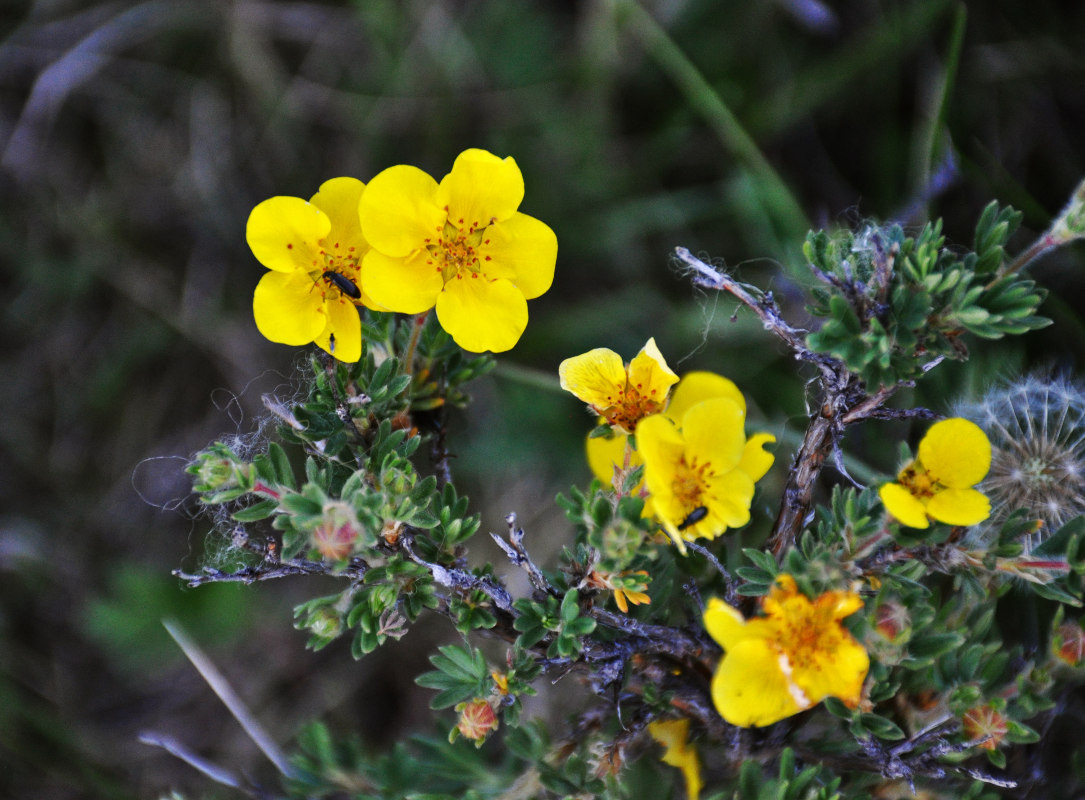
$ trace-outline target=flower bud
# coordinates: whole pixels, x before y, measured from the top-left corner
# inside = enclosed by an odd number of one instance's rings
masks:
[[[455,709],[460,715],[459,722],[450,736],[450,741],[460,734],[476,743],[476,747],[481,745],[491,733],[498,728],[499,722],[489,701],[481,698],[476,698],[471,701],[458,704]]]
[[[973,707],[967,711],[962,718],[962,726],[965,734],[971,740],[986,739],[976,746],[986,750],[995,750],[1005,737],[1008,731],[1008,722],[1002,713],[991,705]]]
[[[329,502],[324,507],[322,520],[312,532],[312,543],[325,559],[336,561],[345,559],[352,553],[354,545],[360,535],[359,527],[353,511],[350,506],[342,502]]]
[[[1080,624],[1073,622],[1066,622],[1057,628],[1052,639],[1052,652],[1055,657],[1073,667],[1080,667],[1085,665],[1085,631]]]

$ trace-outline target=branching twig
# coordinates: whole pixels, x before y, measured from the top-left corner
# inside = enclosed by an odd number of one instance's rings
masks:
[[[527,572],[533,586],[539,591],[556,596],[558,593],[535,563],[531,559],[523,545],[524,530],[517,525],[517,518],[515,513],[511,513],[505,517],[509,530],[509,541],[506,542],[496,534],[491,533],[491,536],[506,554],[514,565],[523,569]]]

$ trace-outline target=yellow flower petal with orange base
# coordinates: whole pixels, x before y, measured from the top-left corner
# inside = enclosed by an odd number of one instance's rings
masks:
[[[374,250],[390,258],[404,258],[441,234],[447,215],[438,203],[436,197],[438,185],[428,174],[413,166],[399,165],[384,169],[370,181],[360,199],[358,211],[361,229]],[[363,264],[363,276],[367,268]],[[400,310],[390,305],[391,310]]]
[[[559,382],[562,389],[571,393],[585,403],[597,409],[604,409],[614,404],[624,391],[627,380],[627,373],[625,365],[620,355],[614,351],[607,348],[596,348],[583,354],[563,360],[558,368]]]
[[[726,650],[712,682],[713,701],[724,720],[740,726],[765,726],[809,708],[827,697],[833,696],[854,707],[859,701],[870,662],[866,652],[839,621],[862,608],[862,599],[852,592],[828,591],[813,601],[799,592],[792,577],[782,573],[763,603],[764,616],[745,621],[739,612],[714,597],[709,603],[703,618],[707,632]]]
[[[952,418],[933,424],[919,444],[917,459],[900,471],[897,482],[883,485],[879,490],[879,495],[889,514],[906,526],[920,529],[929,527],[929,518],[952,525],[975,525],[990,516],[990,503],[985,495],[971,487],[985,478],[991,462],[991,445],[985,433],[976,424],[961,418]]]
[[[606,348],[598,348],[563,361],[558,368],[560,385],[586,403],[619,433],[633,433],[639,420],[663,410],[670,387],[679,379],[668,366],[651,337],[635,358],[626,366],[618,354]]]
[[[462,152],[440,184],[419,169],[404,165],[393,166],[375,176],[361,197],[358,210],[361,227],[372,248],[362,264],[362,280],[374,301],[393,311],[418,314],[436,306],[439,321],[461,347],[474,352],[509,350],[518,341],[528,323],[526,300],[545,292],[552,283],[557,249],[556,237],[547,225],[516,211],[524,195],[523,178],[513,158],[502,159],[484,150],[473,149]]]
[[[440,181],[435,198],[438,206],[447,207],[448,220],[459,227],[470,225],[477,228],[510,218],[517,210],[524,197],[524,183],[521,171],[512,157],[501,158],[487,151],[475,148],[463,151],[456,159],[450,172]]]
[[[698,800],[702,787],[700,760],[696,751],[688,742],[690,723],[688,718],[669,720],[656,720],[649,723],[648,730],[653,739],[665,748],[661,761],[681,770],[686,784],[688,800]]]

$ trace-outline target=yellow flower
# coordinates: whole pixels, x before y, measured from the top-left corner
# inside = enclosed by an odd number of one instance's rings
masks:
[[[649,723],[648,730],[653,739],[665,748],[662,761],[681,770],[685,780],[689,800],[697,800],[702,787],[701,771],[699,758],[695,749],[688,744],[690,722],[688,718],[669,720],[657,720]]]
[[[632,433],[640,419],[659,412],[664,408],[670,387],[678,381],[678,376],[668,367],[653,338],[649,339],[638,355],[626,366],[619,354],[606,348],[597,348],[581,355],[564,360],[559,366],[560,386],[586,403],[611,426],[621,433]]]
[[[863,607],[862,599],[851,591],[829,591],[812,601],[798,591],[793,577],[782,573],[762,605],[766,616],[745,620],[740,612],[717,598],[711,599],[703,617],[707,632],[726,650],[710,687],[716,709],[727,722],[740,727],[766,726],[811,707],[828,697],[836,697],[852,708],[858,704],[869,665],[868,654],[839,621]]]
[[[558,243],[552,230],[539,220],[516,211],[525,195],[522,174],[512,157],[502,159],[481,149],[468,149],[458,156],[451,171],[440,183],[414,166],[396,165],[373,177],[361,198],[359,212],[362,229],[372,248],[362,262],[362,280],[374,300],[392,311],[418,315],[435,307],[440,324],[463,349],[475,352],[508,350],[516,344],[528,322],[527,300],[542,295],[552,284]]]
[[[898,473],[898,482],[883,485],[878,493],[887,511],[905,526],[916,528],[928,528],[929,518],[952,525],[974,525],[984,520],[990,515],[990,503],[986,496],[972,487],[985,477],[991,464],[991,445],[985,433],[974,423],[962,418],[952,418],[935,423],[920,442],[917,458]]]
[[[356,362],[361,354],[361,324],[356,304],[379,308],[365,293],[359,280],[359,263],[369,247],[359,227],[357,207],[365,185],[356,179],[343,177],[326,181],[308,203],[302,198],[279,196],[261,202],[250,212],[245,237],[256,258],[270,270],[258,283],[253,298],[254,318],[261,333],[271,341],[291,345],[301,345],[314,342],[341,361]]]
[[[677,426],[687,410],[698,403],[708,399],[723,397],[733,400],[745,413],[746,405],[744,397],[735,384],[727,378],[710,372],[698,371],[684,375],[675,388],[663,414]],[[587,439],[587,458],[593,474],[605,483],[610,483],[614,475],[614,468],[623,466],[628,437],[623,435],[617,435],[610,438],[596,437]],[[739,466],[755,482],[765,475],[774,461],[774,456],[762,448],[764,444],[774,442],[776,437],[768,433],[756,433],[747,440]],[[638,451],[631,451],[629,466],[634,467],[644,462]]]
[[[713,397],[688,407],[677,421],[671,418],[672,411],[646,418],[638,425],[636,437],[638,452],[645,466],[644,479],[648,494],[644,513],[656,516],[684,555],[684,542],[702,538],[716,538],[730,527],[740,527],[749,521],[755,481],[763,476],[773,461],[773,456],[761,449],[761,444],[774,439],[770,434],[760,434],[747,441],[744,430],[745,405],[729,395]]]

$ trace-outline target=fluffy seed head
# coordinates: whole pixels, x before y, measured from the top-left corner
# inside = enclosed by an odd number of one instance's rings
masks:
[[[958,406],[957,413],[976,422],[987,433],[992,445],[992,463],[987,478],[977,487],[991,498],[992,506],[991,523],[998,525],[1016,509],[1025,509],[1045,524],[1027,545],[1035,546],[1067,521],[1085,512],[1085,386],[1062,377],[1029,377],[990,390],[980,402]]]

